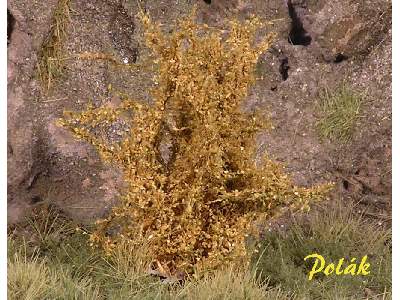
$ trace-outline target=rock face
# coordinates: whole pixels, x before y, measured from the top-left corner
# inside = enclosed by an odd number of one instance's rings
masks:
[[[340,59],[354,57],[364,57],[369,54],[372,49],[383,41],[387,35],[387,33],[391,26],[390,18],[391,12],[391,3],[387,1],[380,1],[374,4],[363,1],[361,4],[351,0],[346,9],[340,17],[332,17],[328,24],[322,26],[321,22],[316,22],[313,28],[323,28],[323,32],[317,37],[317,42],[323,50],[324,59],[328,61],[340,62]],[[335,11],[335,7],[325,7],[321,14],[326,14]]]
[[[36,93],[35,88],[35,83],[31,78],[34,72],[37,60],[37,48],[34,43],[36,37],[40,39],[40,33],[33,36],[26,29],[26,16],[16,7],[10,4],[10,12],[9,16],[14,18],[14,23],[9,30],[8,61],[7,71],[8,89],[7,94],[8,100],[7,104],[8,112],[7,121],[8,125],[7,158],[8,163],[7,168],[8,176],[7,180],[8,196],[8,221],[11,223],[15,222],[23,215],[25,208],[29,206],[30,202],[30,197],[28,192],[41,168],[37,167],[37,163],[41,161],[38,151],[38,138],[35,133],[34,123],[35,119],[33,105]]]
[[[118,197],[117,187],[123,185],[119,182],[120,174],[116,170],[104,167],[94,150],[87,145],[76,141],[69,133],[55,125],[56,120],[62,116],[62,112],[68,99],[65,94],[60,97],[54,91],[46,92],[42,89],[36,73],[36,66],[41,47],[50,30],[57,1],[50,1],[40,4],[27,1],[9,1],[9,11],[15,20],[9,35],[7,77],[8,81],[8,114],[7,119],[8,127],[7,156],[8,224],[18,223],[29,212],[32,207],[43,202],[49,202],[59,207],[63,212],[79,221],[88,222],[103,215]],[[57,107],[53,103],[62,105]]]
[[[113,47],[117,50],[119,55],[121,56],[124,63],[129,63],[131,64],[136,62],[138,55],[137,42],[136,44],[134,40],[135,20],[134,16],[129,15],[126,10],[122,5],[118,5],[116,8],[110,23],[110,28],[109,32]]]
[[[257,83],[249,92],[246,109],[261,108],[269,110],[275,130],[259,136],[259,152],[267,151],[273,157],[287,165],[287,170],[294,176],[296,184],[309,185],[330,180],[341,182],[345,176],[348,193],[355,191],[363,197],[386,199],[390,196],[391,81],[390,77],[391,51],[391,2],[384,0],[253,0],[213,0],[207,1],[189,0],[160,1],[140,1],[141,8],[165,26],[166,30],[184,14],[190,12],[195,3],[198,7],[198,21],[223,30],[225,18],[237,17],[243,20],[253,14],[273,23],[265,28],[278,34],[270,50],[263,54],[257,66]],[[118,100],[121,93],[140,100],[151,102],[152,73],[144,73],[116,67],[102,61],[78,60],[74,55],[85,51],[110,54],[123,63],[140,62],[147,50],[139,44],[142,32],[135,16],[139,11],[136,1],[98,0],[71,0],[70,24],[64,47],[66,62],[63,76],[50,92],[43,91],[36,75],[37,56],[50,30],[58,0],[42,1],[13,0],[8,2],[8,8],[15,21],[10,27],[8,51],[8,144],[8,211],[9,223],[16,223],[30,207],[44,201],[52,202],[67,214],[79,221],[89,222],[105,214],[118,198],[119,189],[122,185],[120,171],[102,163],[93,148],[74,139],[69,133],[54,124],[64,110],[82,111],[88,102],[100,105]],[[352,143],[344,147],[320,141],[315,131],[315,107],[319,93],[326,87],[334,89],[340,81],[347,81],[354,89],[369,90],[365,114],[370,118],[361,120]],[[167,136],[160,150],[165,161],[169,161],[170,143]]]

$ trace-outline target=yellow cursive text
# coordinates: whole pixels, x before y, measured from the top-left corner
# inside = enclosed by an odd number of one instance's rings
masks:
[[[352,258],[349,265],[344,268],[343,266],[345,259],[341,258],[336,265],[334,263],[330,263],[326,266],[326,262],[324,257],[319,254],[315,253],[309,255],[304,258],[305,262],[308,259],[313,258],[315,259],[314,264],[310,272],[309,271],[308,279],[311,280],[314,275],[321,272],[327,276],[332,274],[341,275],[349,275],[353,276],[358,275],[362,275],[364,276],[370,274],[369,268],[370,264],[366,262],[368,258],[367,255],[363,256],[358,267],[356,262],[356,258]]]

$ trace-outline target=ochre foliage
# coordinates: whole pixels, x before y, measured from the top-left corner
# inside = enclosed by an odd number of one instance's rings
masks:
[[[145,238],[149,243],[149,249],[160,270],[168,273],[191,272],[195,269],[211,268],[245,254],[245,237],[255,220],[260,216],[270,218],[277,215],[284,208],[302,209],[308,207],[309,202],[321,199],[330,186],[326,185],[309,189],[295,187],[279,165],[265,157],[258,168],[255,163],[255,136],[260,130],[270,127],[261,114],[244,114],[240,107],[247,94],[250,85],[255,82],[253,70],[260,54],[267,50],[273,37],[269,35],[261,43],[255,44],[255,34],[262,24],[256,18],[240,23],[236,21],[230,22],[230,30],[224,32],[195,23],[193,15],[180,21],[175,31],[167,34],[146,15],[141,15],[147,45],[150,49],[158,70],[152,95],[154,103],[150,105],[125,99],[118,108],[103,107],[97,108],[89,107],[87,111],[80,113],[67,112],[60,124],[71,129],[78,138],[88,141],[95,146],[105,161],[116,163],[122,167],[127,186],[119,206],[114,207],[108,218],[97,222],[97,229],[91,236],[92,244],[101,245],[107,251],[111,251],[121,242],[141,243]],[[118,121],[124,121],[129,127],[129,133],[120,141],[111,143],[97,134],[95,128]],[[164,158],[162,147],[169,143],[169,158]]]

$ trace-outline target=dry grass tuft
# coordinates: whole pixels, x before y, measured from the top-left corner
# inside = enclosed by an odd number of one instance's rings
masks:
[[[50,272],[43,261],[38,261],[37,255],[29,259],[23,252],[16,252],[13,256],[8,258],[7,267],[8,270],[7,275],[7,286],[9,299],[43,299],[46,295],[48,286],[52,284],[53,282]]]
[[[47,91],[50,90],[55,80],[61,76],[63,71],[65,58],[64,55],[64,44],[67,34],[66,30],[70,20],[70,0],[59,0],[54,14],[52,26],[48,37],[43,44],[39,57],[37,69],[40,80]]]

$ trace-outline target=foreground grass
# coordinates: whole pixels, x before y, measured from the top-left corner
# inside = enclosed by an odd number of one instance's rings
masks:
[[[379,299],[386,299],[390,296],[391,284],[391,234],[390,230],[385,229],[376,221],[364,219],[361,215],[354,215],[354,208],[348,207],[326,208],[316,213],[306,221],[295,220],[289,231],[285,232],[275,232],[267,235],[261,246],[260,255],[254,258],[257,263],[257,271],[262,279],[268,279],[270,286],[277,286],[284,290],[291,290],[296,291],[297,296],[302,299],[362,299],[374,296]],[[305,279],[314,264],[314,259],[304,262],[304,257],[317,252],[324,257],[327,265],[332,262],[336,265],[341,258],[345,258],[344,269],[350,262],[351,258],[356,258],[357,264],[367,254],[370,265],[370,274],[365,276],[338,276],[334,275],[326,276],[320,273],[311,281]]]
[[[140,250],[125,252],[121,251],[112,257],[104,258],[92,254],[88,257],[74,257],[78,252],[70,254],[67,260],[56,261],[51,258],[27,257],[23,248],[12,249],[14,253],[8,257],[8,287],[9,299],[159,299],[286,299],[287,295],[276,288],[268,289],[256,279],[255,274],[240,266],[233,266],[205,276],[201,279],[192,279],[182,284],[167,284],[146,274]]]
[[[320,98],[318,104],[318,109],[320,116],[317,126],[318,132],[321,138],[324,138],[344,143],[348,142],[351,138],[357,121],[360,116],[360,113],[362,101],[362,96],[352,90],[346,85],[342,84],[338,89],[334,91],[326,90]]]
[[[295,220],[287,231],[268,233],[262,242],[259,254],[254,256],[250,266],[240,262],[197,278],[191,278],[184,283],[176,284],[163,282],[158,278],[147,274],[147,267],[150,260],[147,254],[145,244],[138,249],[123,245],[111,256],[105,257],[98,251],[93,251],[87,244],[86,235],[76,231],[73,225],[52,212],[32,218],[27,225],[31,230],[30,241],[13,235],[8,238],[8,299],[389,299],[391,295],[391,232],[370,221],[365,221],[360,217],[355,216],[351,207],[340,207],[320,211],[306,220]],[[371,266],[371,276],[342,276],[317,276],[315,280],[307,281],[307,273],[312,267],[303,261],[305,255],[318,252],[332,262],[342,257],[358,257],[368,255]]]

